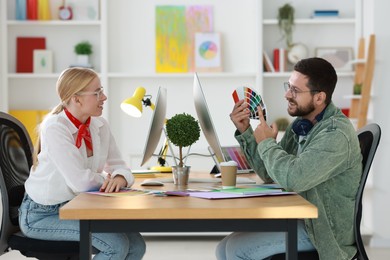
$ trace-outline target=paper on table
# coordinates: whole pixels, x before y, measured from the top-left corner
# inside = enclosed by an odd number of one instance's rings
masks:
[[[261,187],[253,187],[251,188],[237,188],[222,190],[221,192],[227,193],[242,194],[242,195],[257,194],[262,195],[262,194],[266,195],[276,193],[280,193],[284,191],[282,189],[278,189]]]
[[[165,193],[166,195],[183,196],[189,196],[198,198],[211,199],[223,199],[236,198],[255,197],[264,196],[285,195],[296,194],[295,192],[291,192],[281,191],[259,193],[245,194],[236,193],[232,192],[228,192],[215,190],[216,191],[168,191]]]
[[[148,194],[148,192],[140,190],[134,190],[124,189],[126,190],[121,190],[118,192],[112,192],[108,193],[104,192],[96,191],[85,192],[87,193],[95,195],[97,195],[109,197],[116,197],[131,196],[135,196],[144,195]]]
[[[261,193],[253,194],[239,194],[223,192],[188,192],[189,196],[194,197],[208,199],[220,199],[239,198],[254,197],[265,196],[284,195],[297,194],[294,192],[281,192],[267,193],[259,194]]]
[[[189,178],[189,183],[221,183],[221,179],[219,178]],[[239,184],[255,184],[256,182],[256,181],[249,178],[243,177],[237,177],[236,183]],[[173,183],[173,178],[158,178],[153,180],[158,181],[165,183]]]

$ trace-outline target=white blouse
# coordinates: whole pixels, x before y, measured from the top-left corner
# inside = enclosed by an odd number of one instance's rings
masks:
[[[130,170],[122,159],[120,152],[113,137],[108,124],[104,118],[100,117],[92,117],[89,128],[91,133],[93,145],[93,156],[88,158],[84,141],[79,149],[75,145],[75,141],[77,136],[78,130],[63,111],[56,115],[50,115],[45,118],[40,127],[41,151],[38,156],[38,164],[35,170],[31,169],[29,177],[25,183],[26,192],[35,202],[45,205],[54,205],[70,200],[80,193],[99,189],[108,173],[113,177],[119,174],[125,177],[129,188],[134,182],[134,177]]]

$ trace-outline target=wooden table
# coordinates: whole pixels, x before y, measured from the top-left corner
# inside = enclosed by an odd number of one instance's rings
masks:
[[[211,200],[189,197],[170,196],[160,197],[148,195],[121,197],[107,197],[83,193],[75,198],[60,209],[60,219],[80,220],[80,259],[91,259],[91,232],[212,232],[243,231],[247,232],[260,231],[273,231],[286,232],[286,239],[287,259],[297,259],[297,220],[307,218],[317,218],[317,208],[313,205],[298,195],[274,196],[233,199]],[[167,183],[162,189],[167,190],[175,190],[179,187]],[[187,188],[193,188],[203,184],[189,184]],[[134,187],[140,187],[137,183]]]

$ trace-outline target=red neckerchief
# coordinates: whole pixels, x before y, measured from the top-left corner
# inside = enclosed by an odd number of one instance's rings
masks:
[[[92,147],[92,140],[91,135],[89,130],[89,126],[91,118],[89,117],[86,122],[87,123],[83,124],[76,118],[66,109],[64,109],[65,112],[70,121],[78,128],[78,132],[75,145],[76,145],[77,148],[80,148],[82,140],[83,139],[88,149],[93,150]]]

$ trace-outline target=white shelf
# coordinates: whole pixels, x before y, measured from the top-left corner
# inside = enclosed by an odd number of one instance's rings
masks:
[[[11,79],[40,79],[57,78],[60,74],[58,73],[42,74],[28,73],[10,73],[9,75],[8,73],[8,78]]]
[[[356,23],[356,19],[350,18],[312,18],[314,19],[308,18],[310,19],[295,19],[295,21],[294,21],[296,25],[332,25],[349,24],[353,25]],[[277,25],[278,23],[277,19],[266,19],[262,21],[264,25]]]
[[[347,95],[342,98],[346,99],[361,99],[361,95]]]
[[[8,22],[7,20],[7,25],[12,26],[98,26],[102,25],[100,20],[92,21],[82,21],[72,20],[66,21],[58,20],[38,21],[30,21],[32,20],[25,21],[13,20],[9,20]]]
[[[289,77],[291,75],[291,71],[287,72],[264,72],[263,75],[264,78],[272,78]],[[352,71],[348,72],[337,72],[338,77],[352,77],[354,76],[354,72]]]
[[[48,79],[58,79],[58,78],[60,75],[60,73],[9,73],[8,76],[9,79]]]
[[[120,73],[110,72],[112,73],[108,73],[108,77],[111,78],[134,78],[132,79],[141,78],[152,78],[156,79],[165,78],[174,78],[172,79],[181,78],[193,78],[194,74],[195,73],[147,73],[143,74],[129,73]],[[256,77],[256,73],[254,72],[242,73],[232,73],[226,72],[214,73],[210,73],[198,72],[198,76],[199,75],[203,78],[233,78],[252,77]]]
[[[291,74],[291,72],[264,72],[263,75],[264,78],[281,78],[279,77],[285,78],[290,76]]]

